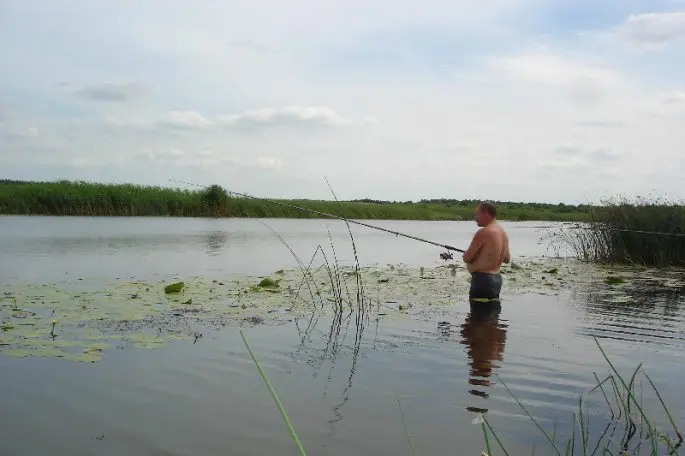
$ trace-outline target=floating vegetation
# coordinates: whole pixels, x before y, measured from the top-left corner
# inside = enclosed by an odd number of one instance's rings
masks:
[[[278,285],[281,279],[275,280],[267,277],[261,280],[258,285],[260,287],[270,287],[270,288],[274,287],[278,287]]]
[[[171,341],[182,340],[196,341],[202,327],[220,327],[231,325],[280,324],[303,314],[339,312],[384,314],[383,319],[444,312],[467,303],[470,274],[459,264],[444,264],[434,267],[411,268],[403,264],[361,267],[327,263],[322,266],[276,271],[277,279],[269,277],[251,277],[222,281],[198,277],[190,277],[174,281],[171,285],[184,284],[176,292],[168,293],[169,280],[149,282],[73,283],[5,286],[5,299],[0,300],[0,353],[9,356],[55,356],[70,360],[98,361],[108,348],[132,346],[147,348],[163,347]],[[685,289],[682,271],[647,270],[594,266],[571,260],[526,261],[505,266],[502,299],[506,306],[507,296],[525,293],[557,294],[581,284],[589,285],[600,301],[628,304],[646,286]],[[608,277],[618,277],[631,283],[631,287],[617,287],[604,283]],[[359,292],[358,281],[364,285],[363,294]],[[362,298],[365,303],[363,308],[358,304]]]
[[[610,284],[621,284],[626,282],[623,278],[616,276],[610,275],[605,278],[605,283]]]
[[[185,284],[183,283],[185,282],[176,282],[165,287],[165,293],[173,293],[180,292],[183,288]],[[138,296],[136,295],[132,295],[136,297]]]

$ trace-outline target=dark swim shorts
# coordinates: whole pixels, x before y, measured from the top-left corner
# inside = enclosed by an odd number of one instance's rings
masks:
[[[502,284],[502,275],[498,273],[472,272],[471,284],[469,292],[469,299],[499,299],[500,292]]]

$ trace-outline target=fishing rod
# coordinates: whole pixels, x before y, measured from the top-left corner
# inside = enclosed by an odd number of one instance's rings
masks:
[[[264,201],[296,209],[331,218],[333,218],[361,225],[366,227],[383,231],[399,236],[405,237],[430,244],[450,250],[464,253],[466,251],[446,244],[442,244],[407,234],[395,231],[361,222],[349,219],[336,215],[305,208],[287,203],[253,196],[243,193],[235,192],[228,190],[226,192],[248,198]],[[202,188],[208,188],[210,187],[197,184],[171,179],[168,180],[171,182],[176,182],[185,184]],[[441,258],[446,259],[451,257],[451,255],[441,254]]]

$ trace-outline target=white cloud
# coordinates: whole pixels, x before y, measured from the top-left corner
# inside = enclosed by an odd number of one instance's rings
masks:
[[[257,161],[261,167],[269,168],[278,167],[282,165],[282,163],[280,159],[273,158],[269,157],[259,157],[258,156]]]
[[[487,58],[486,63],[492,71],[505,74],[529,83],[556,87],[560,87],[577,105],[594,105],[606,96],[608,92],[624,89],[628,83],[625,77],[621,72],[602,65],[587,58],[552,51],[548,49],[543,49],[521,54]]]
[[[183,150],[173,147],[165,149],[159,148],[147,148],[137,155],[131,158],[131,163],[142,160],[151,162],[155,164],[167,165],[175,167],[196,166],[210,166],[217,167],[230,166],[236,164],[235,160],[228,156],[212,150],[203,149],[201,150]]]
[[[622,77],[618,72],[560,54],[545,50],[538,52],[534,52],[518,55],[491,58],[487,60],[493,69],[497,71],[504,71],[528,81],[544,84],[554,85],[571,86],[586,82],[605,87],[611,87],[621,82]]]
[[[323,125],[328,126],[349,125],[351,122],[335,113],[331,108],[326,107],[312,106],[308,107],[302,106],[288,106],[279,108],[267,108],[248,111],[237,115],[227,116],[222,116],[219,120],[221,124],[236,127],[255,128],[273,126],[306,125]]]
[[[200,129],[210,127],[214,125],[213,121],[199,113],[194,111],[172,111],[165,118],[160,121],[160,124],[178,128]]]
[[[670,104],[677,105],[681,105],[681,106],[685,105],[685,90],[680,90],[669,94],[665,96],[665,103]]]
[[[126,120],[110,116],[105,117],[106,123],[114,127],[131,127],[137,129],[149,129],[157,127],[186,130],[231,129],[249,130],[264,129],[271,127],[314,127],[359,126],[377,123],[375,119],[368,117],[358,121],[354,121],[341,117],[332,108],[313,106],[286,106],[278,108],[265,108],[250,110],[237,114],[222,114],[214,116],[208,116],[195,111],[172,111],[167,114],[156,119],[149,119],[131,118]]]
[[[92,101],[115,102],[128,102],[142,97],[147,94],[149,90],[149,85],[137,82],[121,83],[108,82],[89,85],[75,90],[73,95]],[[70,87],[71,83],[61,84],[63,86]]]
[[[657,12],[630,15],[623,25],[617,29],[617,35],[623,38],[645,50],[660,50],[670,43],[685,39],[685,11],[655,13]]]

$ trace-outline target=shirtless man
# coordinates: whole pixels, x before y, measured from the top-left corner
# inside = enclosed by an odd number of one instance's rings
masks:
[[[481,202],[476,209],[475,216],[477,224],[480,228],[475,234],[469,247],[463,255],[463,259],[467,265],[467,269],[472,275],[471,285],[469,293],[470,300],[474,298],[483,298],[498,301],[502,283],[502,278],[500,272],[501,265],[510,261],[509,241],[506,233],[496,220],[496,209],[491,203]]]

